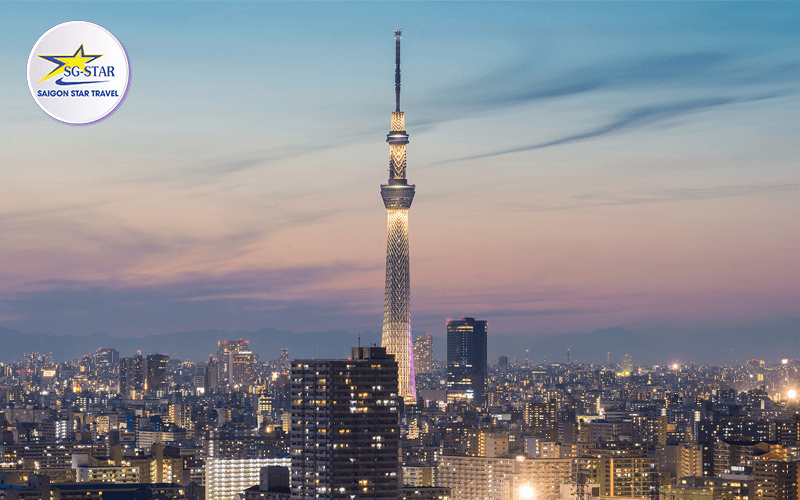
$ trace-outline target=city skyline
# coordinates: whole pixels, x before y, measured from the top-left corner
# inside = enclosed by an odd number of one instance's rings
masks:
[[[374,183],[383,181],[385,110],[392,93],[390,29],[403,27],[408,120],[414,123],[414,180],[427,188],[414,204],[414,329],[442,338],[446,318],[467,315],[491,320],[491,335],[531,335],[593,331],[602,328],[719,328],[772,322],[800,315],[798,230],[797,79],[800,74],[795,27],[800,11],[794,4],[463,4],[315,4],[313,10],[286,4],[171,5],[19,5],[0,14],[9,41],[0,58],[7,68],[21,68],[38,36],[60,22],[77,17],[103,25],[119,38],[131,59],[131,87],[123,105],[106,120],[84,128],[54,122],[36,107],[20,78],[0,82],[5,167],[1,178],[0,325],[27,333],[145,335],[209,329],[256,330],[266,327],[304,332],[380,330],[384,219],[376,213]],[[79,156],[62,154],[75,144],[82,144]],[[197,71],[201,57],[215,65]]]

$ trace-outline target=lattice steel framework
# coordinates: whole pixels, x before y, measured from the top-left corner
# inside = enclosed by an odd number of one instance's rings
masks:
[[[384,316],[382,338],[382,344],[389,354],[393,354],[398,364],[399,395],[409,402],[416,402],[415,377],[410,310],[410,282],[408,212],[415,193],[415,186],[408,184],[406,177],[406,146],[408,142],[408,136],[405,131],[404,113],[400,111],[399,99],[400,93],[400,46],[401,30],[396,30],[396,76],[395,80],[396,100],[396,111],[392,113],[390,129],[387,140],[390,146],[389,177],[388,183],[381,186],[381,194],[388,214],[387,227],[387,247]]]
[[[415,400],[415,376],[413,358],[412,334],[410,320],[410,284],[409,263],[408,208],[388,209],[385,300],[382,345],[390,353],[394,354],[398,365],[399,389],[401,397]]]

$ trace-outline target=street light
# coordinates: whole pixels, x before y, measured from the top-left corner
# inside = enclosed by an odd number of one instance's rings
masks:
[[[529,500],[533,499],[534,493],[534,491],[532,487],[527,485],[524,485],[519,488],[519,498],[522,500]]]

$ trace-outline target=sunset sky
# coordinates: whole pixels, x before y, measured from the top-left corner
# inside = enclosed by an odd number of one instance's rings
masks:
[[[413,330],[442,336],[448,316],[488,319],[490,334],[528,335],[624,327],[737,325],[800,316],[800,3],[714,3],[37,3],[0,3],[0,183],[0,326],[28,333],[142,335],[215,328],[380,331],[382,320],[387,215],[378,192],[387,175],[389,149],[385,139],[394,105],[394,28],[403,28],[402,105],[409,135],[408,178],[418,189],[410,217]],[[129,94],[116,112],[96,124],[72,127],[51,119],[34,103],[26,83],[26,64],[33,45],[51,27],[70,20],[92,21],[111,31],[125,47],[132,67]]]

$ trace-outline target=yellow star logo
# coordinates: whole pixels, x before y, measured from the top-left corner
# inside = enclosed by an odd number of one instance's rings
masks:
[[[102,56],[104,54],[96,55],[88,55],[84,53],[84,47],[82,43],[73,55],[39,55],[39,57],[58,65],[53,70],[42,78],[38,83],[55,76],[64,73],[66,67],[76,67],[85,72],[85,65],[90,62]]]

